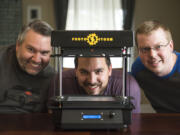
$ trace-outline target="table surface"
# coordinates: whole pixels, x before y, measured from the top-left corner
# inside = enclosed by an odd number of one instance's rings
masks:
[[[133,114],[132,117],[132,122],[130,126],[129,127],[122,130],[114,131],[104,130],[106,131],[58,131],[54,129],[54,126],[52,122],[51,115],[49,114],[24,114],[18,115],[13,114],[9,115],[5,114],[0,114],[0,135],[157,135],[180,135],[180,114],[162,114],[154,113],[152,114],[146,113],[144,114]]]

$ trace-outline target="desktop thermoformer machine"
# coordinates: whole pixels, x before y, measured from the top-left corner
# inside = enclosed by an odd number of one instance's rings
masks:
[[[120,129],[128,126],[131,122],[131,113],[134,106],[131,102],[131,97],[126,96],[126,81],[127,63],[127,59],[130,55],[128,53],[128,49],[133,46],[133,31],[53,31],[52,33],[51,42],[53,47],[56,51],[53,56],[58,61],[58,65],[60,86],[59,94],[51,98],[50,105],[49,107],[52,111],[53,117],[53,121],[56,127],[65,130],[91,130]],[[79,95],[70,96],[62,95],[62,79],[63,57],[74,57],[77,55],[83,57],[102,57],[108,55],[111,57],[123,57],[123,91],[121,96],[93,96],[89,95],[85,96]]]

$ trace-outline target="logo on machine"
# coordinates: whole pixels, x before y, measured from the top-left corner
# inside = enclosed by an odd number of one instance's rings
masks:
[[[113,42],[113,38],[111,37],[97,37],[99,36],[95,34],[97,33],[92,33],[90,34],[86,37],[72,37],[72,41],[76,41],[83,42],[83,41],[88,43],[90,46],[94,46],[95,45],[99,42],[103,41],[104,42]]]

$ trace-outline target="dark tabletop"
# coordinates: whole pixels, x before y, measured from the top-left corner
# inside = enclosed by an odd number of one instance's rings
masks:
[[[52,122],[52,116],[49,114],[0,114],[0,135],[177,135],[175,134],[180,135],[180,114],[150,114],[146,113],[148,114],[133,114],[132,117],[132,122],[130,126],[121,130],[113,131],[106,130],[104,131],[65,131],[55,130],[54,126]]]

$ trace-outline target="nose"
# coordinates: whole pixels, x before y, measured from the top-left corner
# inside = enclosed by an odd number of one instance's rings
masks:
[[[157,51],[155,49],[151,48],[149,51],[149,56],[154,57],[157,55]]]
[[[32,60],[32,61],[36,63],[40,63],[41,61],[41,55],[39,53],[35,53],[34,55],[33,53]]]
[[[88,77],[88,82],[92,84],[96,83],[97,79],[97,75],[94,73],[90,73]]]

